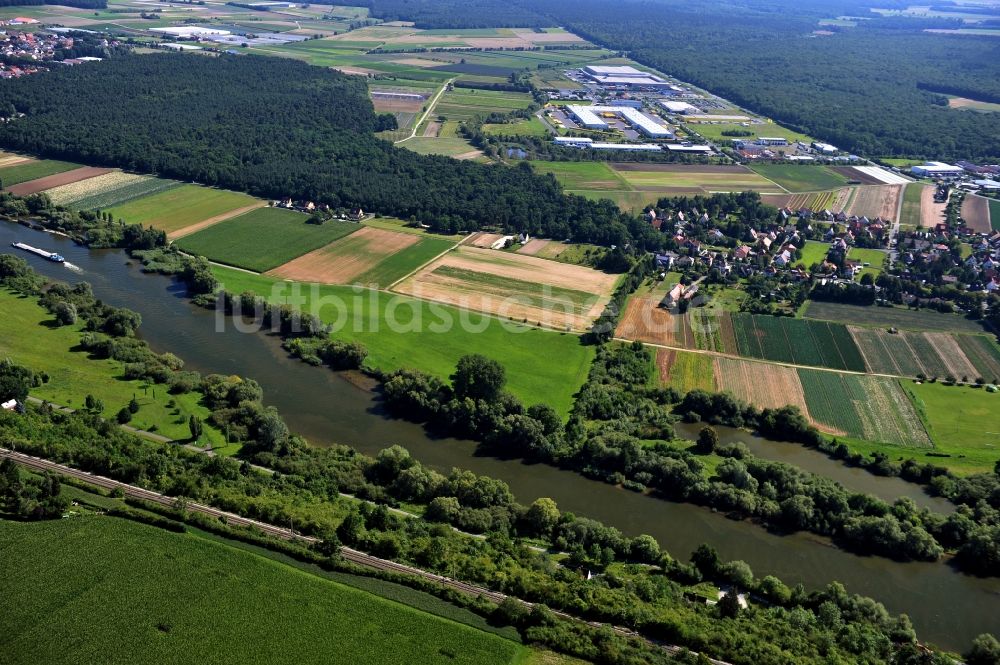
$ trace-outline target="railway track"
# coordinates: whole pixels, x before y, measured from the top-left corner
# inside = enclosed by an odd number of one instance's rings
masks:
[[[104,489],[122,491],[126,497],[143,500],[169,507],[177,506],[177,498],[56,463],[46,459],[29,455],[0,447],[0,459],[6,458],[33,470],[47,472],[73,478]],[[469,595],[480,596],[498,604],[510,598],[529,610],[535,607],[534,603],[415,567],[380,558],[342,545],[339,554],[346,560],[359,565],[378,570],[413,576],[428,580]],[[291,529],[259,521],[195,502],[184,502],[185,510],[217,518],[222,518],[230,525],[255,528],[266,534],[288,541],[296,541],[312,544],[319,542],[318,538],[296,533]],[[557,610],[549,610],[555,615],[564,619],[583,622],[594,628],[609,627],[619,635],[639,639],[673,654],[683,651],[682,647],[653,641],[628,628],[585,619]],[[708,658],[713,665],[731,665],[724,661]]]

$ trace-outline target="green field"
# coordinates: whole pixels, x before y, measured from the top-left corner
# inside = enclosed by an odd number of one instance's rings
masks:
[[[877,249],[868,249],[853,247],[849,249],[847,257],[851,259],[859,260],[863,263],[870,263],[869,267],[863,267],[859,275],[870,274],[876,278],[882,271],[883,266],[887,256],[885,251]]]
[[[266,207],[256,209],[234,218],[224,221],[182,238],[177,243],[182,250],[222,263],[260,272],[269,270],[358,230],[361,226],[355,223],[331,221],[321,225],[305,223],[308,218],[307,214],[276,208]]]
[[[794,364],[863,372],[866,366],[857,346],[845,326],[831,323],[786,317],[742,314],[733,314],[732,320],[739,353],[743,356]]]
[[[4,314],[0,319],[0,356],[37,371],[48,373],[49,381],[31,391],[31,396],[74,408],[83,408],[85,394],[92,394],[104,403],[104,417],[111,418],[135,396],[141,407],[130,424],[140,429],[153,430],[165,436],[181,440],[189,439],[188,418],[193,414],[206,421],[211,412],[199,403],[200,396],[196,393],[170,395],[164,386],[152,386],[144,381],[125,381],[121,363],[111,360],[91,360],[86,352],[69,350],[79,345],[81,326],[56,327],[51,325],[52,318],[34,299],[16,295],[5,289],[0,289],[0,305]],[[202,441],[218,445],[224,444],[222,434],[206,425]]]
[[[815,420],[838,434],[890,445],[911,448],[928,448],[932,445],[919,415],[897,381],[890,378],[844,374],[815,370],[799,369],[798,373],[810,415]]]
[[[617,174],[635,189],[680,188],[709,192],[758,190],[774,192],[780,191],[772,182],[741,166],[735,166],[730,168],[694,165],[667,169],[658,169],[653,164],[645,169],[639,164],[612,165]]]
[[[685,128],[702,136],[708,140],[718,143],[725,143],[736,139],[753,140],[760,137],[779,137],[787,139],[790,143],[801,141],[811,143],[814,139],[808,136],[773,123],[761,124],[752,124],[748,126],[733,122],[710,124],[702,122],[686,122]],[[752,132],[750,136],[737,137],[724,135],[723,131],[739,130]]]
[[[515,642],[387,600],[256,555],[190,534],[175,534],[149,526],[109,517],[87,515],[70,519],[32,523],[0,522],[0,555],[7,569],[20,571],[4,578],[0,632],[4,637],[6,664],[104,662],[180,663],[196,661],[218,663],[284,662],[364,665],[368,663],[456,663],[500,665],[511,662],[524,648]]]
[[[477,353],[501,361],[507,369],[508,389],[527,404],[548,403],[565,417],[571,409],[574,395],[585,380],[595,353],[593,346],[584,346],[575,335],[531,328],[442,304],[427,302],[401,295],[342,286],[299,285],[305,301],[304,310],[311,313],[314,299],[323,298],[324,306],[315,313],[326,322],[336,327],[333,338],[363,343],[369,351],[367,365],[389,371],[405,367],[412,368],[446,379],[453,372],[458,359],[463,355]],[[234,293],[253,291],[280,305],[295,285],[274,278],[213,266],[214,272],[226,289]]]
[[[993,230],[1000,230],[1000,200],[996,199],[990,199],[989,206],[991,226]]]
[[[981,323],[953,314],[940,313],[932,310],[914,310],[898,307],[867,307],[844,304],[813,301],[809,301],[803,315],[809,318],[840,322],[855,325],[873,327],[895,327],[900,329],[981,334],[984,330]]]
[[[625,180],[605,162],[557,162],[531,161],[532,166],[540,173],[550,173],[569,191],[587,190],[594,191],[630,190],[631,188]]]
[[[820,264],[825,260],[830,249],[830,245],[823,242],[808,240],[802,248],[802,258],[797,262],[801,263],[808,269],[814,264]]]
[[[395,253],[367,271],[356,277],[354,281],[361,284],[376,284],[384,288],[389,286],[416,270],[442,253],[453,247],[455,243],[445,240],[427,237],[421,239],[415,244]]]
[[[990,471],[1000,456],[1000,394],[989,393],[982,389],[960,386],[948,386],[938,383],[903,383],[904,389],[910,394],[917,409],[924,418],[936,451],[952,455],[945,459],[935,459],[934,463],[969,471]]]
[[[434,154],[455,157],[479,151],[464,139],[456,137],[449,138],[427,137],[418,136],[399,143],[398,146],[423,155]]]
[[[173,187],[108,209],[115,219],[124,219],[127,223],[152,226],[168,233],[240,208],[254,204],[258,200],[242,193],[187,184],[179,187]]]
[[[847,179],[843,176],[822,166],[785,164],[757,164],[750,167],[753,171],[785,188],[790,192],[802,192],[833,189],[847,184]]]
[[[900,217],[900,224],[908,226],[917,227],[921,226],[921,196],[924,188],[930,186],[922,183],[911,183],[905,187]]]
[[[8,187],[52,175],[79,168],[81,164],[52,160],[37,160],[0,168],[0,182],[4,187]]]
[[[517,122],[505,124],[484,124],[482,128],[486,134],[497,135],[529,136],[534,137],[547,137],[550,132],[544,123],[535,116],[530,119],[517,121]]]

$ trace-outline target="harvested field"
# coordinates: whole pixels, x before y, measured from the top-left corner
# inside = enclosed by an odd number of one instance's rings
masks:
[[[426,100],[389,98],[380,96],[372,96],[372,100],[375,111],[379,113],[389,112],[392,113],[417,113],[421,111]]]
[[[983,378],[986,382],[1000,383],[1000,349],[992,338],[979,335],[961,335],[956,338],[967,359],[977,368],[977,374],[975,378]]]
[[[944,220],[947,201],[938,203],[934,201],[935,187],[925,187],[921,194],[920,207],[920,225],[924,227],[932,228],[938,223]]]
[[[660,188],[689,188],[706,192],[719,191],[728,191],[759,190],[775,192],[781,190],[774,183],[745,167],[736,165],[729,166],[721,165],[694,165],[622,163],[614,163],[612,167],[625,182],[636,190],[643,191],[661,191]]]
[[[804,415],[808,413],[802,386],[796,369],[779,365],[721,357],[714,357],[713,362],[715,381],[721,391],[731,393],[736,397],[759,408],[778,408],[789,405],[797,406]]]
[[[32,158],[20,155],[7,153],[0,153],[0,168],[17,165],[25,162],[34,161]]]
[[[954,336],[946,333],[929,333],[923,333],[925,338],[933,347],[935,351],[942,361],[946,369],[945,377],[949,375],[955,377],[959,380],[968,381],[974,380],[978,373],[976,368],[968,359]]]
[[[428,123],[423,132],[422,136],[426,138],[432,138],[437,137],[440,131],[442,123],[434,121],[429,123]]]
[[[399,233],[365,226],[349,236],[306,254],[272,270],[267,274],[291,280],[329,284],[348,284],[356,277],[370,270],[384,259],[405,248],[417,244],[420,239],[417,235]]]
[[[483,232],[475,232],[465,244],[473,247],[489,249],[493,243],[503,237],[503,235]]]
[[[625,163],[611,163],[610,166],[615,170],[621,172],[654,172],[677,173],[688,173],[692,172],[720,174],[746,174],[750,169],[740,165],[687,165],[683,164],[627,162]]]
[[[559,263],[535,257],[460,245],[456,250],[441,257],[393,288],[397,292],[433,301],[449,303],[463,308],[485,312],[502,317],[559,329],[584,330],[600,314],[617,282],[618,277],[587,268]]]
[[[108,168],[88,167],[83,167],[51,175],[14,185],[8,188],[9,192],[18,196],[23,196],[78,182],[109,173],[113,170]]]
[[[896,220],[899,215],[899,208],[903,191],[903,185],[880,185],[872,186],[858,187],[846,213],[850,215],[865,216],[871,218],[880,217],[891,220]]]
[[[849,326],[848,328],[864,359],[868,372],[913,377],[921,373],[927,374],[927,369],[908,340],[907,333],[890,334],[886,330]]]
[[[976,232],[987,233],[991,231],[990,208],[988,199],[974,194],[968,194],[962,202],[961,211],[961,216],[965,221],[968,227]]]
[[[551,241],[549,240],[531,239],[518,250],[517,253],[532,256],[537,255],[544,250]]]
[[[697,348],[694,334],[687,316],[674,315],[665,309],[658,306],[661,299],[657,297],[634,297],[629,300],[615,333],[616,337],[661,345],[691,349]]]

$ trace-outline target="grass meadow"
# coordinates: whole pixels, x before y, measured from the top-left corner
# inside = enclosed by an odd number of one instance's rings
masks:
[[[335,326],[334,339],[364,343],[369,352],[366,364],[387,371],[410,367],[446,380],[452,373],[459,358],[463,355],[477,353],[502,362],[507,369],[508,389],[526,404],[548,403],[565,417],[573,404],[573,397],[585,380],[595,353],[593,347],[583,345],[577,335],[536,329],[450,306],[358,287],[299,284],[307,312],[311,310],[315,298],[325,298],[326,304],[317,313],[325,322]],[[226,289],[234,293],[253,291],[277,304],[285,303],[295,283],[214,266],[213,271]],[[389,321],[398,323],[391,329]]]
[[[451,241],[426,237],[420,239],[416,244],[395,253],[355,278],[356,282],[363,284],[376,284],[386,287],[407,276],[439,255],[455,245]]]
[[[74,408],[82,408],[86,393],[92,394],[104,403],[104,416],[110,419],[135,396],[141,407],[130,424],[140,429],[153,430],[165,436],[181,440],[189,438],[188,419],[193,414],[206,421],[211,412],[200,404],[198,393],[169,395],[165,386],[150,387],[146,382],[124,380],[121,364],[113,360],[91,360],[84,351],[70,351],[79,344],[81,329],[77,326],[54,327],[51,316],[33,299],[17,295],[5,289],[0,289],[0,306],[5,314],[0,319],[0,355],[38,372],[45,372],[50,380],[31,391],[31,396]],[[203,440],[219,446],[224,443],[222,434],[205,425]]]
[[[331,221],[321,225],[307,224],[308,215],[278,208],[258,208],[242,215],[224,221],[177,240],[178,246],[185,251],[205,257],[213,261],[260,272],[269,270],[354,232],[362,227],[355,223]]]
[[[921,226],[921,199],[923,190],[930,185],[920,183],[911,183],[905,186],[900,216],[900,224],[908,226],[917,227]]]
[[[980,334],[984,332],[981,323],[953,314],[940,313],[932,310],[913,310],[900,307],[890,307],[862,306],[814,301],[809,301],[804,315],[809,318],[840,322],[859,326],[884,328],[895,327],[900,329]]]
[[[127,223],[151,226],[169,232],[175,231],[254,203],[258,200],[246,194],[188,184],[179,187],[174,187],[148,195],[108,209],[115,219],[124,219]]]
[[[524,648],[515,642],[387,600],[262,557],[189,534],[176,534],[138,523],[103,516],[85,515],[78,518],[35,523],[0,522],[0,552],[6,565],[22,572],[5,583],[4,602],[12,610],[0,614],[8,663],[144,662],[152,664],[190,662],[193,653],[203,662],[240,664],[251,662],[342,663],[355,665],[399,663],[503,665],[512,661]]]

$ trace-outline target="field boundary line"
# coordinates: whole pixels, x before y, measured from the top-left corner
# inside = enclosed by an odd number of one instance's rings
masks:
[[[415,122],[409,137],[393,142],[397,145],[416,137],[417,132],[420,126],[427,118],[432,113],[441,97],[447,89],[458,77],[454,77],[445,81],[432,100],[428,105],[427,109],[417,122]]]
[[[177,230],[167,234],[167,240],[173,241],[192,234],[214,225],[241,215],[256,209],[264,207],[268,205],[267,201],[260,200],[250,205],[244,206],[209,218]]]

